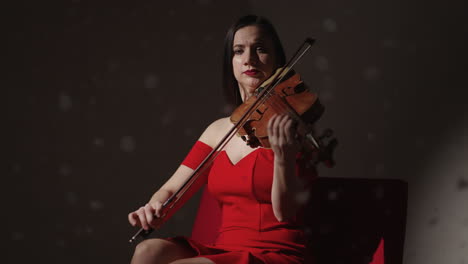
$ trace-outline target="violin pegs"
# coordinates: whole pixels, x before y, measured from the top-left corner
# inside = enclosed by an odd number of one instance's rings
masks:
[[[296,93],[300,93],[306,90],[306,87],[304,83],[300,83],[294,87],[294,92]]]
[[[249,135],[248,134],[248,139],[246,141],[248,146],[253,147],[251,148],[255,148],[260,146],[260,142],[257,137]]]

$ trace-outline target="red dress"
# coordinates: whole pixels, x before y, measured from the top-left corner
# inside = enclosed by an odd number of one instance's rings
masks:
[[[273,263],[278,264],[285,263],[303,263],[303,259],[305,239],[301,226],[300,215],[289,221],[279,222],[273,214],[271,199],[271,190],[273,178],[273,163],[274,155],[272,150],[268,149],[258,148],[233,165],[225,151],[221,152],[213,163],[209,172],[207,186],[212,195],[220,202],[222,214],[219,234],[214,244],[204,244],[185,237],[176,237],[169,240],[185,243],[191,247],[198,256],[207,258],[216,263]],[[194,169],[211,150],[212,148],[202,142],[198,141],[182,164]],[[298,175],[312,179],[315,175],[312,170],[305,171],[302,166],[298,166]]]

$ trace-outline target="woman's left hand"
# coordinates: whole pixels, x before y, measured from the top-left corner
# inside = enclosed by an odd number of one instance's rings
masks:
[[[271,147],[274,152],[275,156],[275,162],[286,163],[295,161],[296,155],[300,149],[301,145],[299,141],[296,136],[296,125],[294,120],[287,115],[275,115],[269,120],[267,129],[268,133],[269,140]]]

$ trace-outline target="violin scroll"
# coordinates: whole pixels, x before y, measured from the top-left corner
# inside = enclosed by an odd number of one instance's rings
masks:
[[[322,162],[329,168],[331,168],[335,166],[335,162],[333,158],[334,151],[336,147],[338,144],[338,140],[334,137],[332,138],[333,134],[333,130],[329,129],[325,129],[322,134],[318,138],[319,143],[321,147],[317,150],[317,152],[316,159],[312,161],[314,166],[315,165],[321,162]]]

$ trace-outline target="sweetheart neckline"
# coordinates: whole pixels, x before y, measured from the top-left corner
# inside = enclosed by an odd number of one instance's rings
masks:
[[[226,157],[231,166],[235,167],[236,166],[244,160],[250,156],[254,153],[263,148],[258,148],[254,150],[249,153],[240,159],[234,164],[232,161],[232,160],[229,156],[226,150],[222,150],[222,151]]]

